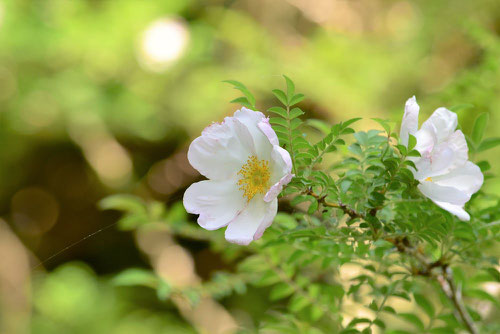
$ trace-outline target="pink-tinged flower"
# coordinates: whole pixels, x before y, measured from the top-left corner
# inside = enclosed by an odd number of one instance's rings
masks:
[[[198,224],[208,230],[214,230],[226,226],[225,237],[229,242],[245,245],[260,238],[267,227],[271,225],[277,212],[277,197],[283,188],[292,178],[292,163],[289,153],[279,146],[278,139],[268,120],[262,113],[243,108],[235,112],[234,117],[226,117],[222,124],[215,123],[205,129],[200,137],[196,138],[189,147],[188,158],[190,164],[208,179],[191,185],[184,194],[184,207],[190,213],[199,214]]]
[[[401,143],[408,145],[409,134],[414,135],[417,140],[415,148],[422,156],[418,158],[409,158],[415,162],[417,169],[413,174],[420,183],[418,187],[421,192],[439,206],[453,214],[462,220],[469,220],[470,216],[464,209],[465,203],[469,201],[472,195],[480,189],[484,179],[479,167],[468,160],[468,148],[464,135],[460,130],[456,130],[457,124],[457,115],[445,108],[438,108],[422,125],[418,131],[418,121],[419,107],[414,96],[406,102],[400,133]]]

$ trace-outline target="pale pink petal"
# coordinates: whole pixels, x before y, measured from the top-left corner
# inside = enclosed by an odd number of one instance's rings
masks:
[[[415,163],[417,170],[414,175],[417,180],[422,180],[428,177],[432,177],[445,174],[449,172],[453,167],[453,163],[455,160],[455,153],[447,143],[443,142],[435,147],[429,155],[422,156],[421,158],[416,160]]]
[[[277,200],[273,201],[270,203],[262,201],[262,196],[256,196],[248,203],[246,208],[235,218],[230,222],[225,232],[225,237],[227,241],[242,245],[247,245],[252,241],[260,237],[265,229],[272,223],[277,211]]]
[[[284,176],[277,182],[278,183],[273,184],[264,197],[264,201],[269,202],[273,200],[280,194],[283,189],[284,185],[288,184],[293,178],[295,174],[288,174]]]
[[[438,108],[422,125],[422,129],[428,129],[435,133],[439,143],[445,140],[454,133],[458,123],[456,114],[445,108]]]
[[[246,204],[246,199],[238,188],[236,182],[233,178],[228,180],[220,181],[207,180],[195,183],[190,186],[186,191],[184,195],[183,202],[186,211],[193,214],[199,214],[198,220],[198,224],[202,227],[208,230],[213,230],[225,226],[243,210]]]
[[[425,196],[434,201],[445,202],[458,205],[462,205],[466,203],[471,197],[459,189],[451,186],[443,186],[431,181],[422,181],[418,186],[418,188]]]
[[[406,146],[408,145],[409,134],[415,135],[418,129],[418,123],[419,107],[416,101],[415,95],[413,97],[407,100],[405,106],[405,110],[402,122],[400,131],[400,135],[401,143]]]
[[[451,136],[447,138],[446,142],[453,151],[454,153],[452,165],[452,168],[464,165],[468,158],[468,148],[466,140],[464,135],[461,130],[456,130]]]
[[[222,124],[215,123],[205,129],[200,137],[196,138],[191,144],[188,151],[188,159],[191,165],[207,178],[222,180],[234,177],[237,173],[243,164],[247,161],[249,156],[257,154],[256,153],[252,136],[247,127],[240,121],[232,117],[227,117]]]
[[[425,176],[430,176],[443,175],[456,168],[464,165],[468,158],[468,150],[464,135],[460,130],[457,130],[449,137],[444,141],[434,146],[432,151],[428,160],[430,164],[429,172]]]
[[[263,118],[258,124],[259,129],[266,135],[272,145],[279,145],[279,141],[275,131],[273,130],[268,118]]]
[[[292,179],[294,175],[291,174],[292,168],[292,163],[290,155],[286,150],[278,146],[274,146],[271,155],[272,160],[271,165],[272,170],[271,177],[271,183],[272,185],[265,195],[264,197],[264,201],[269,202],[276,198],[282,190],[284,185],[288,184]]]
[[[270,207],[268,208],[266,216],[265,216],[254,235],[253,239],[256,240],[260,239],[267,228],[272,225],[274,219],[277,213],[278,204],[278,200],[276,198],[275,200],[270,202]]]
[[[422,128],[416,132],[415,136],[417,140],[417,145],[416,143],[415,149],[420,153],[422,157],[426,157],[429,156],[437,141],[437,138],[434,132],[429,129],[423,128]]]
[[[453,187],[465,193],[469,196],[478,191],[481,187],[484,181],[484,177],[479,167],[473,163],[468,160],[464,165],[451,170],[450,172],[444,175],[433,177],[433,181],[437,184],[442,186]]]
[[[442,143],[435,146],[431,153],[430,157],[427,159],[422,159],[429,163],[429,166],[425,177],[439,175],[443,174],[447,172],[452,164],[454,159],[454,152],[447,143]]]
[[[259,159],[270,160],[271,151],[273,147],[273,145],[267,135],[263,132],[259,126],[259,124],[267,118],[260,112],[251,110],[246,108],[243,108],[235,112],[234,117],[243,123],[247,128],[252,137],[255,146],[257,157],[258,155]]]
[[[434,201],[435,204],[439,206],[445,210],[458,217],[460,220],[465,221],[469,221],[470,217],[468,213],[463,209],[463,206],[457,205],[452,204],[445,202]]]

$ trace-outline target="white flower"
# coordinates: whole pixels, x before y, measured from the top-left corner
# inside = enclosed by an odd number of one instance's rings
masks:
[[[412,158],[417,168],[413,175],[421,183],[417,186],[421,192],[439,206],[453,214],[462,220],[469,220],[470,216],[463,208],[465,203],[469,201],[472,195],[480,189],[484,179],[479,167],[468,160],[468,147],[463,133],[459,130],[455,130],[457,126],[457,115],[445,108],[438,108],[418,130],[418,121],[419,107],[414,96],[406,102],[400,133],[401,143],[408,145],[409,134],[415,135],[417,141],[415,149],[421,153],[421,158]]]
[[[243,108],[235,112],[234,117],[226,117],[223,123],[215,123],[205,129],[200,137],[196,138],[189,147],[188,158],[190,164],[208,179],[191,185],[184,194],[184,207],[190,213],[199,214],[198,224],[208,230],[214,230],[226,226],[225,237],[229,242],[245,245],[261,237],[265,229],[271,225],[277,212],[277,197],[283,188],[292,178],[292,163],[289,153],[279,146],[277,135],[271,127],[268,120],[262,113]]]

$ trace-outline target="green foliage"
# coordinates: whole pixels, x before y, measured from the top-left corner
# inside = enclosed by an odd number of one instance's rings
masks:
[[[228,83],[234,86],[232,87],[245,95],[232,100],[231,99],[230,103],[237,103],[242,105],[253,110],[257,109],[255,105],[256,103],[255,97],[253,95],[246,87],[246,86],[239,82],[234,80],[225,80],[224,82]]]
[[[295,176],[281,193],[288,208],[277,215],[272,226],[267,229],[262,239],[243,249],[226,244],[219,232],[206,232],[192,224],[177,204],[168,209],[156,202],[147,203],[135,197],[118,195],[102,200],[101,208],[123,210],[121,229],[135,229],[158,223],[172,235],[206,241],[234,267],[234,271],[220,272],[200,284],[186,288],[174,288],[148,271],[131,269],[120,274],[113,281],[120,285],[141,285],[156,289],[161,300],[181,295],[195,305],[204,295],[220,299],[236,294],[246,294],[249,287],[265,292],[270,305],[265,317],[258,325],[258,330],[285,333],[371,333],[379,330],[388,333],[456,333],[466,330],[473,332],[478,325],[482,333],[495,333],[498,326],[485,318],[478,305],[499,306],[498,299],[484,289],[484,283],[500,281],[500,275],[496,267],[499,258],[494,253],[500,239],[500,196],[479,191],[466,206],[472,217],[471,222],[463,222],[438,207],[420,193],[412,172],[416,167],[412,159],[421,155],[415,150],[416,138],[410,135],[407,146],[399,144],[398,137],[390,123],[382,119],[374,119],[384,130],[357,131],[354,126],[360,118],[349,119],[331,126],[320,120],[301,121],[303,111],[294,105],[303,99],[303,95],[295,93],[295,84],[285,75],[286,91],[276,89],[272,92],[281,105],[272,107],[268,111],[274,115],[270,120],[282,146],[289,151],[292,158]],[[470,137],[477,150],[494,147],[498,140],[494,138],[481,138],[489,119],[483,113],[476,121]],[[311,134],[322,137],[313,144],[306,139]],[[484,160],[478,164],[484,171],[490,167]],[[241,90],[247,91],[242,84],[231,82]],[[355,310],[363,310],[363,316],[358,316]],[[254,101],[247,96],[245,103]],[[402,300],[408,305],[400,308]]]

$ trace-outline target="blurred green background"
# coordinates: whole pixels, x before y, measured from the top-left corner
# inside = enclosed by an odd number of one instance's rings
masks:
[[[117,212],[101,212],[95,203],[109,194],[126,192],[171,204],[179,201],[186,186],[201,178],[187,163],[186,152],[189,143],[210,122],[220,120],[238,107],[227,102],[239,95],[221,80],[236,79],[246,84],[256,96],[261,111],[276,103],[269,91],[284,84],[281,74],[287,74],[307,97],[301,106],[309,117],[337,122],[354,116],[379,117],[399,123],[406,99],[415,94],[421,106],[421,122],[438,106],[455,106],[464,132],[468,133],[476,116],[484,111],[490,114],[489,136],[499,135],[500,127],[500,4],[499,0],[340,0],[150,0],[0,0],[0,207],[3,213],[0,222],[0,333],[195,333],[196,321],[179,307],[157,301],[154,291],[118,289],[108,283],[113,274],[129,267],[149,267],[151,260],[139,237],[109,227],[34,268],[37,264],[75,242],[117,221]],[[203,279],[225,265],[201,243],[185,242],[182,246],[169,242],[191,268],[188,278]],[[250,316],[238,300],[223,301],[234,317],[247,320]],[[499,174],[500,152],[498,148],[473,159],[489,159],[494,173]],[[207,322],[231,322],[230,315],[223,312]],[[496,192],[500,187],[499,179],[492,179],[486,187]],[[372,121],[366,120],[359,127],[377,127]],[[254,309],[266,299],[254,297]],[[222,332],[212,328],[206,332]]]

